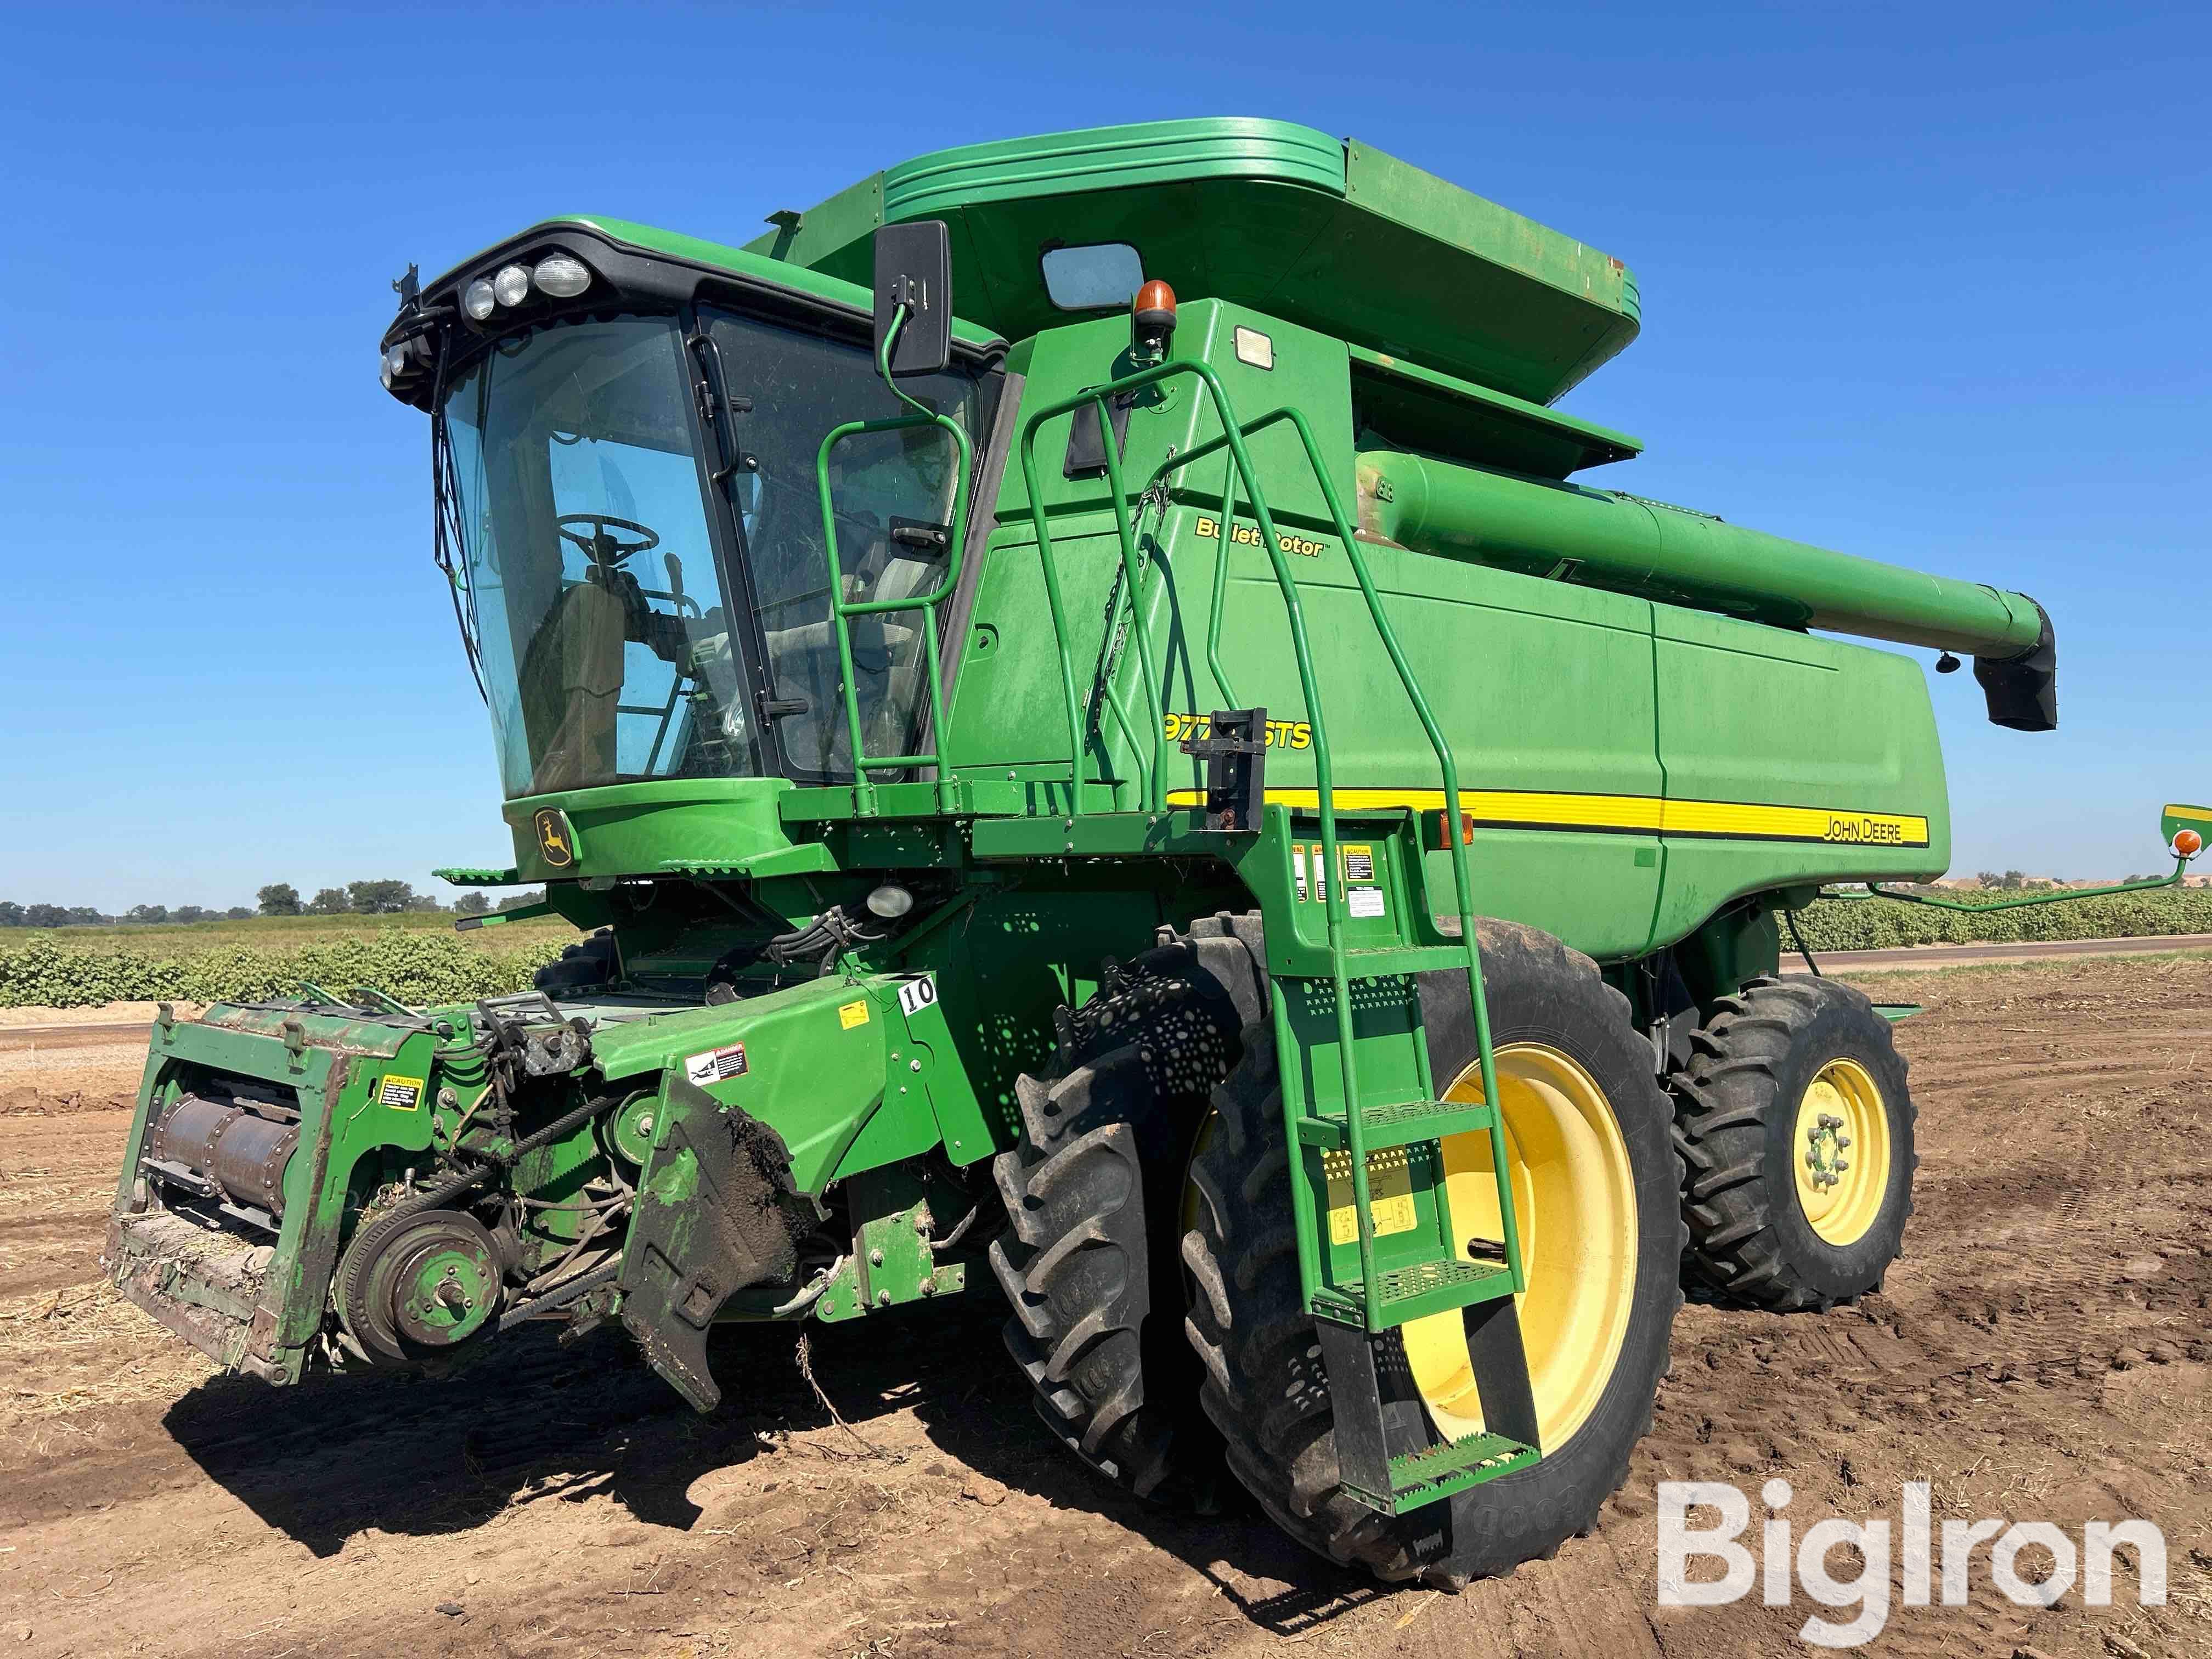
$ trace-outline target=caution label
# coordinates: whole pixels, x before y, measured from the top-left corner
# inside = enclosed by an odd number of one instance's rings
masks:
[[[1401,1147],[1370,1153],[1367,1159],[1370,1198],[1375,1235],[1379,1237],[1413,1230],[1418,1224],[1418,1212],[1412,1193],[1409,1154]],[[1322,1153],[1328,1194],[1329,1231],[1332,1245],[1343,1246],[1355,1243],[1359,1237],[1349,1152],[1333,1151]]]
[[[412,1111],[419,1108],[426,1085],[426,1079],[387,1073],[379,1086],[377,1099],[380,1104],[391,1109]]]
[[[744,1044],[737,1043],[687,1057],[684,1063],[686,1079],[694,1085],[706,1085],[744,1074],[749,1068]]]

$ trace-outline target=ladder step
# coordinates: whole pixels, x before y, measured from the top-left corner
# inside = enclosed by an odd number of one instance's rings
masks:
[[[1452,1496],[1457,1492],[1528,1467],[1540,1460],[1537,1449],[1501,1435],[1480,1431],[1456,1441],[1439,1444],[1421,1451],[1392,1456],[1389,1461],[1390,1488],[1387,1492],[1365,1491],[1346,1480],[1342,1486],[1346,1495],[1383,1516],[1399,1515]]]
[[[1488,1132],[1492,1122],[1491,1109],[1484,1103],[1413,1101],[1364,1108],[1360,1120],[1363,1147],[1370,1152],[1416,1144],[1471,1132]],[[1311,1115],[1299,1119],[1298,1135],[1303,1144],[1327,1150],[1346,1149],[1349,1145],[1347,1125],[1340,1115]]]
[[[1364,1280],[1352,1280],[1316,1290],[1312,1301],[1313,1316],[1357,1329],[1383,1331],[1427,1316],[1511,1296],[1515,1292],[1511,1268],[1503,1261],[1469,1261],[1453,1258],[1386,1270],[1380,1274],[1380,1307],[1371,1325],[1365,1313]]]
[[[1356,979],[1417,974],[1435,971],[1465,971],[1468,965],[1467,951],[1462,945],[1397,945],[1345,949],[1341,953],[1347,977]],[[1285,976],[1325,980],[1332,977],[1331,969],[1322,968],[1305,972],[1286,971]]]

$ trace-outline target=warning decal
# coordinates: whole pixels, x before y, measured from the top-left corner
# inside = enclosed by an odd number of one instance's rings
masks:
[[[749,1069],[744,1045],[738,1043],[687,1057],[684,1062],[687,1080],[696,1085],[705,1085],[741,1075]]]
[[[867,1002],[863,1000],[842,1005],[838,1010],[842,1029],[849,1030],[867,1024],[870,1018]]]
[[[397,1109],[413,1110],[418,1109],[426,1084],[424,1079],[387,1074],[380,1085],[377,1097],[379,1104]]]

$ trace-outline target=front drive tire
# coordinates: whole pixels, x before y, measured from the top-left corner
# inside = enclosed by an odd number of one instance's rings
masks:
[[[1004,1340],[1032,1386],[1037,1416],[1080,1460],[1133,1494],[1180,1508],[1212,1509],[1220,1480],[1218,1441],[1197,1406],[1198,1366],[1181,1336],[1184,1295],[1177,1251],[1187,1163],[1212,1090],[1235,1062],[1238,1032],[1259,1011],[1259,990],[1243,948],[1199,921],[1190,937],[1173,939],[1107,973],[1097,994],[1061,1022],[1060,1052],[1052,1073],[1018,1079],[1020,1140],[993,1164],[1012,1229],[991,1246],[990,1261],[1013,1310]]]
[[[1626,1480],[1630,1451],[1650,1428],[1654,1391],[1667,1370],[1682,1245],[1679,1165],[1669,1138],[1668,1107],[1624,999],[1603,982],[1594,963],[1536,930],[1486,919],[1477,924],[1494,1049],[1528,1057],[1534,1077],[1556,1063],[1592,1085],[1577,1134],[1618,1170],[1615,1236],[1608,1242],[1574,1234],[1571,1194],[1552,1188],[1522,1217],[1531,1290],[1522,1300],[1524,1330],[1535,1330],[1539,1285],[1574,1285],[1588,1250],[1619,1255],[1610,1275],[1626,1307],[1608,1328],[1609,1364],[1581,1395],[1577,1422],[1536,1465],[1399,1517],[1380,1516],[1340,1492],[1329,1390],[1311,1319],[1302,1303],[1290,1191],[1291,1171],[1272,1031],[1264,1023],[1246,1030],[1240,1066],[1214,1094],[1217,1117],[1192,1166],[1198,1218],[1183,1245],[1195,1290],[1188,1333],[1206,1370],[1201,1402],[1224,1440],[1230,1468],[1285,1532],[1322,1554],[1392,1582],[1419,1578],[1446,1589],[1553,1553],[1563,1540],[1593,1525],[1603,1502]],[[1447,1091],[1475,1065],[1477,1049],[1464,975],[1423,975],[1422,1007],[1437,1087]],[[1518,1188],[1525,1161],[1518,1148],[1543,1142],[1544,1091],[1500,1072]],[[1548,1355],[1540,1372],[1533,1334],[1531,1367],[1540,1420],[1559,1403],[1544,1378],[1573,1373],[1575,1354]],[[1571,1333],[1577,1320],[1551,1322]]]

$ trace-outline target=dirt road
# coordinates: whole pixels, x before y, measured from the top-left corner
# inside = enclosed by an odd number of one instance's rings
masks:
[[[94,1259],[125,1122],[100,1049],[82,1083],[51,1073],[0,1097],[0,1652],[34,1655],[725,1654],[812,1659],[927,1656],[1248,1656],[1297,1646],[1343,1656],[1599,1655],[1622,1659],[1810,1652],[1793,1634],[1814,1605],[1662,1610],[1655,1605],[1653,1491],[1661,1479],[1789,1480],[1793,1521],[1895,1516],[1902,1480],[1931,1480],[1937,1517],[2158,1521],[2170,1540],[2170,1604],[2141,1612],[2124,1565],[2113,1608],[2018,1609],[1978,1570],[1966,1608],[1895,1609],[1879,1654],[2169,1656],[2212,1653],[2212,1206],[2201,1129],[2212,1108],[2212,961],[2080,961],[1880,980],[1876,995],[1929,1006],[1900,1030],[1921,1109],[1920,1211],[1885,1293],[1826,1316],[1779,1318],[1687,1308],[1655,1428],[1598,1530],[1545,1562],[1456,1596],[1378,1590],[1304,1556],[1249,1514],[1176,1520],[1113,1495],[1048,1445],[1000,1348],[988,1291],[951,1323],[874,1322],[815,1332],[811,1390],[786,1331],[727,1334],[714,1355],[732,1403],[700,1419],[611,1338],[568,1352],[522,1340],[454,1384],[337,1380],[288,1394],[211,1378],[197,1357],[100,1288]]]
[[[1924,946],[1873,951],[1818,953],[1822,970],[1845,976],[1874,969],[1921,969],[2004,961],[2039,961],[2069,957],[2163,954],[2212,951],[2212,934],[2187,934],[2119,939]],[[1784,952],[1784,972],[1810,971],[1804,957],[1795,951]]]

